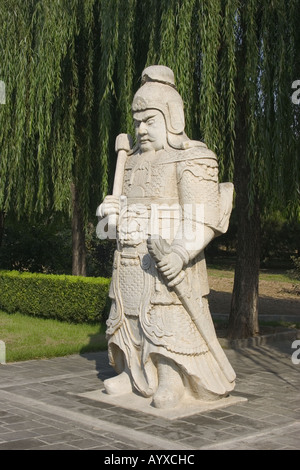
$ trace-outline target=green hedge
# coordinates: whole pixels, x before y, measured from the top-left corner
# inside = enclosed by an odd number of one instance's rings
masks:
[[[0,271],[0,308],[10,313],[18,311],[24,314],[56,319],[64,321],[79,323],[88,322],[100,322],[105,320],[108,312],[108,292],[110,280],[105,278],[100,278],[82,277],[63,275],[47,275],[34,273],[11,271]]]

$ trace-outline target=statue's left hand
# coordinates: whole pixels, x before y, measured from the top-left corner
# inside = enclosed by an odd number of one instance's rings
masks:
[[[176,253],[175,252],[171,252],[163,257],[159,263],[157,263],[157,266],[162,273],[166,276],[168,280],[172,280],[179,274],[183,267],[183,261],[181,257]]]

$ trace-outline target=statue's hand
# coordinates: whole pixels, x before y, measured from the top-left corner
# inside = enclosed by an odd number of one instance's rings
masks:
[[[163,257],[159,263],[157,263],[157,265],[160,271],[166,276],[169,281],[174,279],[180,272],[182,269],[184,264],[182,259],[177,253],[173,252],[171,252]]]
[[[115,215],[118,216],[120,211],[120,200],[118,196],[114,196],[110,195],[106,196],[102,204],[98,207],[96,215],[103,218],[111,215]]]

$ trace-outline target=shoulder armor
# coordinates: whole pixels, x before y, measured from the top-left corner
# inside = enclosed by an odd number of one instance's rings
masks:
[[[197,154],[188,155],[188,157],[177,162],[177,173],[178,181],[180,181],[184,173],[187,171],[191,173],[200,180],[208,180],[218,182],[218,163],[215,154],[209,150],[205,150],[205,154],[201,155]]]
[[[215,154],[210,150],[204,147],[195,147],[190,149],[182,150],[178,150],[172,149],[167,151],[165,157],[159,162],[160,164],[167,163],[177,163],[191,161],[196,161],[200,164],[205,164],[214,167],[218,166],[217,158]]]

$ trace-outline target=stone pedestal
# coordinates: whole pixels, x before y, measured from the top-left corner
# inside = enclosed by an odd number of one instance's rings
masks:
[[[221,398],[214,401],[209,401],[197,400],[186,393],[184,397],[176,407],[172,408],[158,409],[151,405],[152,398],[146,398],[136,393],[128,393],[116,396],[109,395],[103,390],[96,390],[80,394],[80,396],[112,405],[138,412],[140,412],[160,417],[171,420],[177,419],[217,409],[223,408],[247,401],[247,399],[241,396],[231,395],[225,398]]]

